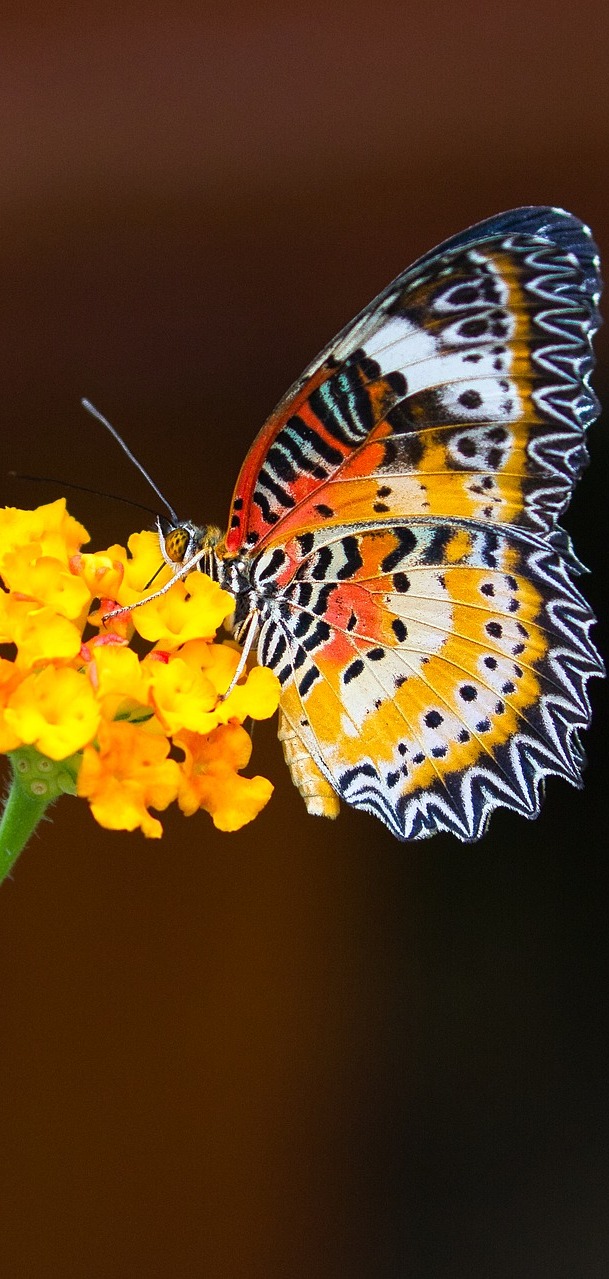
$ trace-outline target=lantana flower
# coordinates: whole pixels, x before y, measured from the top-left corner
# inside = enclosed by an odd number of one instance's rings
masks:
[[[241,776],[251,756],[251,740],[242,723],[247,719],[265,719],[274,713],[279,699],[279,682],[267,668],[254,667],[229,690],[239,664],[239,650],[231,640],[218,641],[216,633],[235,606],[231,596],[198,570],[134,611],[107,618],[117,606],[128,610],[142,598],[153,575],[156,588],[171,580],[169,565],[158,574],[160,554],[155,533],[133,533],[126,548],[117,545],[93,554],[80,550],[88,540],[86,529],[67,512],[65,498],[33,510],[0,509],[0,750],[12,760],[13,781],[0,827],[0,880],[5,876],[49,804],[66,792],[87,800],[96,822],[110,830],[139,830],[153,839],[162,835],[161,821],[149,810],[163,811],[175,800],[186,816],[206,809],[218,829],[232,832],[253,819],[269,800],[273,788],[266,778]]]

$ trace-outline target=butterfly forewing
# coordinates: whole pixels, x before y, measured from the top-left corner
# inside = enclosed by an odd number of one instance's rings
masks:
[[[598,406],[588,384],[600,286],[595,248],[586,228],[570,215],[552,209],[526,209],[499,216],[454,238],[398,277],[320,356],[281,402],[252,447],[235,489],[225,555],[246,563],[263,620],[258,657],[280,675],[284,724],[346,802],[376,813],[400,838],[415,838],[447,828],[466,840],[480,836],[492,809],[501,804],[531,816],[538,812],[545,775],[557,772],[577,784],[582,760],[576,731],[589,720],[585,681],[602,668],[588,637],[591,613],[571,583],[572,566],[565,537],[554,525],[587,458],[583,435]]]
[[[594,245],[586,229],[567,214],[542,209],[537,234],[532,233],[530,209],[492,220],[456,239],[402,274],[315,362],[312,373],[272,415],[251,450],[236,487],[227,544],[231,553],[324,521],[433,514],[480,518],[545,531],[556,520],[587,457],[582,432],[598,408],[587,381],[592,361],[590,340],[598,324],[596,305],[599,288]]]

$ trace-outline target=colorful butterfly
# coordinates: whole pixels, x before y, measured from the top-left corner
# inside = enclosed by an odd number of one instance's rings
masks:
[[[528,207],[498,215],[445,242],[403,273],[330,343],[283,398],[250,449],[235,487],[227,533],[183,523],[165,526],[163,550],[180,577],[193,562],[205,567],[235,598],[235,634],[248,648],[257,637],[259,662],[276,671],[282,686],[279,734],[291,775],[311,813],[336,817],[340,800],[378,816],[400,840],[416,839],[447,830],[467,842],[482,836],[492,811],[501,805],[531,818],[539,813],[546,775],[556,774],[580,786],[583,755],[578,734],[591,718],[586,683],[603,668],[588,633],[594,617],[571,580],[581,569],[557,520],[587,459],[584,433],[599,407],[589,385],[600,285],[598,256],[588,228],[560,209]]]

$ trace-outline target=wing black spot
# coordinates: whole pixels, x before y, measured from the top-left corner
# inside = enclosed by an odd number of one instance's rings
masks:
[[[392,623],[392,629],[399,643],[404,643],[408,636],[408,631],[407,627],[401,618],[395,618]]]
[[[320,672],[315,666],[311,666],[303,677],[298,686],[299,695],[304,698],[312,686],[320,676]]]
[[[432,710],[425,715],[424,720],[426,726],[432,729],[439,727],[443,722],[444,717],[436,710]]]
[[[364,671],[364,664],[362,660],[358,658],[349,665],[345,670],[343,676],[344,685],[350,683],[353,679],[358,677]]]
[[[482,403],[482,397],[479,392],[473,389],[468,389],[459,396],[459,403],[464,407],[472,410],[480,407]]]
[[[296,537],[300,553],[304,556],[308,555],[313,548],[314,542],[314,537],[313,533],[309,532]]]
[[[463,685],[459,690],[459,695],[463,701],[470,702],[476,699],[478,694],[476,688],[470,684],[468,685]]]

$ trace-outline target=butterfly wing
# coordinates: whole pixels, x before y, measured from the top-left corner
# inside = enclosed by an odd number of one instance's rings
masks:
[[[587,228],[569,215],[552,209],[524,209],[501,215],[452,239],[403,273],[332,342],[284,398],[255,441],[237,482],[225,552],[248,560],[252,584],[264,601],[259,660],[277,670],[282,683],[283,735],[346,802],[376,813],[399,838],[415,838],[448,829],[465,839],[478,838],[498,804],[535,816],[548,772],[579,782],[582,757],[577,732],[589,720],[586,679],[602,668],[588,637],[592,616],[571,582],[567,542],[555,522],[586,459],[584,430],[598,408],[588,384],[600,286],[596,252]]]
[[[584,432],[599,407],[587,381],[592,367],[591,339],[599,323],[597,305],[600,288],[597,253],[588,229],[568,214],[553,209],[522,209],[493,218],[454,238],[404,272],[332,342],[291,389],[264,426],[245,461],[235,489],[227,538],[228,553],[245,552],[329,520],[339,525],[366,519],[433,515],[477,518],[546,532],[556,521],[586,460]]]
[[[589,721],[586,679],[601,668],[588,634],[593,619],[586,604],[572,584],[565,558],[550,543],[508,527],[493,529],[479,522],[418,519],[394,524],[391,528],[327,529],[299,536],[257,557],[253,582],[263,591],[272,559],[281,590],[275,610],[262,627],[259,655],[277,673],[283,687],[281,707],[290,738],[299,742],[340,798],[381,818],[399,839],[414,839],[447,829],[466,841],[480,837],[492,810],[501,804],[532,818],[539,812],[545,776],[553,772],[578,785],[582,758],[577,731]]]

